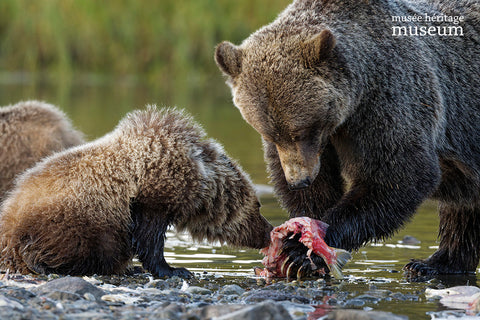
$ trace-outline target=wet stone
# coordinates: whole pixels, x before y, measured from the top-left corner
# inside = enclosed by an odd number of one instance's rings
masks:
[[[192,296],[189,292],[180,291],[177,289],[170,289],[168,290],[164,290],[160,292],[160,294],[161,298],[171,302],[176,302],[187,303],[191,302]]]
[[[17,300],[13,298],[9,298],[2,296],[0,296],[0,307],[4,307],[13,309],[20,310],[20,311],[24,310],[24,306]]]
[[[90,310],[96,309],[100,306],[95,302],[86,300],[78,300],[69,304],[69,310],[72,311],[78,312],[82,312]]]
[[[149,312],[151,313],[153,312],[157,312],[158,310],[162,310],[171,304],[170,302],[163,301],[159,301],[157,302],[153,302],[148,305],[145,309]]]
[[[399,292],[397,292],[390,294],[389,297],[395,300],[405,301],[406,299],[405,295]]]
[[[405,245],[416,245],[421,243],[421,241],[420,241],[414,237],[409,235],[405,235],[401,242]]]
[[[96,278],[105,283],[114,285],[115,286],[120,286],[127,287],[133,289],[139,285],[143,285],[151,281],[152,277],[150,273],[136,274],[132,276],[121,275],[99,276]]]
[[[85,312],[73,314],[68,314],[63,317],[63,319],[68,320],[85,320],[89,319],[94,320],[107,320],[114,319],[114,316],[110,314],[102,313],[104,312],[88,311],[90,312]]]
[[[309,305],[302,304],[289,302],[282,302],[281,304],[290,314],[295,316],[296,320],[299,317],[305,316],[306,317],[310,313],[315,311],[315,308]]]
[[[181,315],[186,311],[186,307],[180,304],[173,303],[171,304],[170,304],[165,307],[160,307],[154,310],[152,310],[151,315],[152,318],[171,319],[180,319]]]
[[[377,297],[375,297],[373,296],[368,294],[364,294],[364,295],[357,296],[356,299],[364,301],[368,303],[368,302],[372,303],[376,303],[381,300]]]
[[[360,299],[355,298],[346,301],[345,304],[346,307],[361,307],[365,305],[365,301]]]
[[[222,288],[219,292],[222,294],[227,295],[242,295],[245,291],[244,289],[239,286],[235,284],[231,285],[227,285]]]
[[[187,288],[186,291],[187,292],[191,294],[208,295],[209,295],[213,292],[211,290],[204,288],[195,286],[191,286]]]
[[[327,315],[326,319],[331,320],[408,320],[408,317],[395,315],[389,312],[373,311],[351,310],[336,310],[331,313]]]
[[[92,293],[88,292],[84,294],[83,297],[85,299],[89,301],[96,301],[96,299],[94,295]]]
[[[299,295],[285,293],[281,291],[273,290],[262,290],[258,291],[255,291],[249,294],[243,301],[251,303],[254,302],[259,302],[267,300],[280,301],[291,301],[295,300],[295,302],[305,303],[309,303],[309,299],[306,298]]]
[[[31,309],[26,310],[22,311],[9,309],[5,308],[0,308],[0,319],[19,320],[30,319],[34,319],[57,320],[58,318],[59,317],[49,312],[41,312],[37,310]]]
[[[392,294],[392,291],[389,290],[376,289],[372,290],[369,290],[364,293],[374,297],[381,299],[385,298]]]
[[[90,293],[99,301],[105,293],[103,290],[88,282],[78,277],[63,277],[48,282],[44,284],[32,289],[32,293],[33,292],[39,295],[47,295],[54,291],[61,291],[79,295],[82,296],[86,293]]]
[[[20,301],[27,301],[32,298],[36,296],[35,294],[28,290],[24,288],[9,288],[4,293],[5,297],[18,299]]]
[[[404,295],[405,299],[405,300],[412,301],[417,301],[419,300],[419,296],[414,294],[406,294]]]
[[[198,316],[202,319],[219,318],[217,317],[223,316],[227,314],[229,314],[239,310],[245,308],[245,305],[238,305],[233,304],[235,305],[209,305],[199,309],[196,310],[192,313]]]
[[[73,301],[78,300],[83,298],[79,295],[74,293],[64,291],[60,291],[56,290],[44,295],[47,297],[53,300],[62,300],[60,301],[68,300]]]
[[[262,303],[248,307],[243,308],[237,311],[221,316],[216,319],[221,320],[270,320],[268,319],[288,320],[292,319],[289,313],[281,304],[272,302],[271,301],[267,301]]]
[[[170,286],[168,282],[164,280],[154,280],[149,282],[144,286],[147,288],[153,288],[157,289],[162,290],[168,289]]]

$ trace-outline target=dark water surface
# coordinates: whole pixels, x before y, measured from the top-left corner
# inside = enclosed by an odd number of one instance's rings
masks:
[[[75,76],[64,79],[51,79],[43,83],[23,74],[2,74],[0,78],[0,105],[12,104],[21,100],[38,99],[57,105],[69,115],[77,128],[84,132],[89,140],[96,138],[112,130],[118,121],[130,110],[143,107],[147,104],[156,104],[160,106],[176,106],[187,109],[205,128],[209,136],[216,138],[233,158],[237,159],[257,184],[267,184],[267,179],[259,135],[244,122],[240,114],[233,106],[229,92],[220,76],[205,84],[185,84],[176,90],[162,90],[160,86],[144,86],[135,84],[128,78],[107,80],[94,76]],[[437,302],[427,300],[423,292],[429,286],[477,285],[479,277],[451,277],[419,283],[407,282],[401,269],[411,258],[424,258],[434,252],[438,243],[437,238],[438,219],[435,202],[426,202],[413,220],[388,241],[366,246],[353,255],[353,259],[344,269],[346,280],[332,282],[338,293],[356,296],[373,289],[410,294],[411,298],[404,301],[384,299],[377,303],[368,303],[357,308],[389,311],[415,319],[439,318],[436,312],[447,309]],[[168,262],[174,266],[182,266],[199,273],[213,273],[219,283],[242,283],[247,278],[254,278],[253,267],[261,266],[261,255],[255,250],[227,248],[219,244],[193,243],[186,234],[177,234],[172,230],[168,235],[165,253]],[[278,225],[287,219],[287,215],[278,205],[272,195],[261,198],[263,213],[273,225]],[[422,242],[415,245],[403,245],[400,239],[409,234]]]

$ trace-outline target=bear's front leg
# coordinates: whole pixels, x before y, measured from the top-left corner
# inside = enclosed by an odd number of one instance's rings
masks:
[[[418,207],[435,189],[440,178],[440,170],[434,161],[429,161],[430,157],[423,155],[417,155],[414,159],[423,159],[417,162],[411,161],[402,165],[401,160],[391,163],[385,162],[374,171],[365,170],[360,173],[366,172],[370,175],[357,176],[353,178],[351,187],[335,206],[327,210],[322,220],[329,225],[325,237],[325,242],[332,247],[348,250],[355,250],[373,240],[381,240],[390,236],[412,217]],[[300,245],[290,242],[285,244],[284,249],[298,269],[303,264],[306,275],[311,272],[306,261],[307,260]],[[325,266],[317,256],[314,261],[317,266]]]
[[[429,179],[428,188],[413,185],[385,184],[377,184],[373,181],[357,182],[353,184],[348,193],[344,195],[337,205],[328,210],[323,221],[329,224],[325,237],[326,243],[330,246],[347,250],[355,250],[373,240],[383,240],[389,237],[412,217],[418,207],[427,196],[429,192],[435,185],[435,179]]]
[[[162,218],[161,210],[155,209],[148,209],[147,207],[137,203],[131,205],[132,220],[133,224],[132,233],[132,242],[133,248],[144,268],[157,277],[166,277],[177,276],[183,278],[190,278],[194,275],[185,268],[174,268],[168,265],[164,257],[164,249],[165,235],[168,225],[168,221]]]
[[[478,230],[480,229],[480,209],[475,207],[463,207],[459,205],[443,203],[440,203],[440,228],[439,232],[440,242],[439,249],[431,256],[424,260],[413,260],[403,268],[413,276],[431,276],[439,274],[460,274],[475,273],[477,267],[479,262],[480,248],[480,238]]]
[[[341,175],[339,159],[333,146],[329,142],[324,149],[320,161],[320,171],[310,187],[299,190],[290,190],[286,180],[275,144],[264,140],[265,160],[266,160],[271,181],[274,185],[276,195],[279,199],[283,207],[288,211],[291,218],[301,216],[306,216],[321,220],[326,210],[335,205],[344,193],[344,181]]]

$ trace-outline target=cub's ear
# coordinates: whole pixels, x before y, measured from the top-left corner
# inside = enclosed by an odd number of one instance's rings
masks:
[[[221,42],[223,43],[218,44],[215,50],[215,60],[217,65],[223,73],[229,76],[234,77],[241,73],[242,63],[242,50],[238,48],[234,45],[227,41]]]
[[[308,40],[303,43],[303,49],[302,54],[306,67],[312,68],[318,66],[324,59],[328,58],[335,46],[336,42],[335,38],[331,31],[327,29],[325,29]]]

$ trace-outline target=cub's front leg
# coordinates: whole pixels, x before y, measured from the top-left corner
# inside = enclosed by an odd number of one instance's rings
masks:
[[[153,209],[137,203],[131,204],[132,222],[132,242],[133,248],[144,268],[157,277],[165,277],[178,276],[182,278],[190,278],[194,275],[185,268],[176,268],[169,266],[164,257],[164,246],[166,230],[169,224],[167,220],[161,219],[160,213],[158,209]]]

